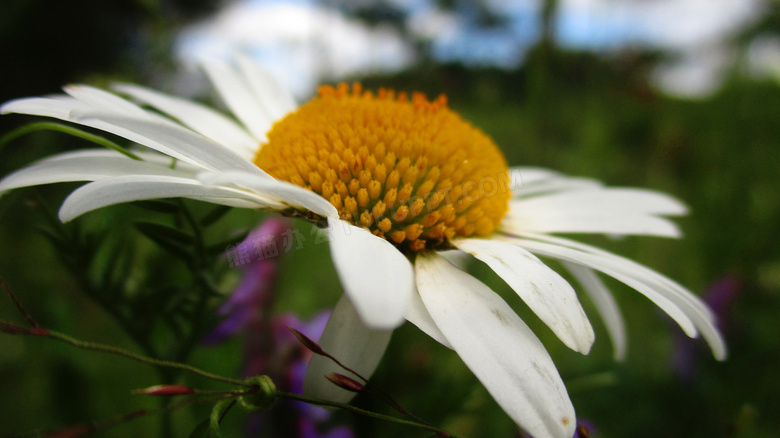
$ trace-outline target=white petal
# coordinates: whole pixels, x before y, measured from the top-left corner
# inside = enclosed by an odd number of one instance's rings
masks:
[[[614,254],[600,248],[563,238],[547,235],[543,235],[532,233],[524,233],[524,236],[571,248],[588,253],[597,255],[607,259],[613,259],[633,270],[651,284],[670,290],[673,296],[689,305],[703,315],[710,321],[714,320],[715,316],[703,301],[702,301],[688,290],[669,278],[664,276],[657,272],[626,258]]]
[[[446,259],[452,264],[462,270],[468,271],[468,265],[474,259],[470,255],[462,251],[458,250],[445,250],[443,251],[438,251],[438,254],[442,256]]]
[[[273,76],[253,60],[245,55],[238,53],[236,58],[243,75],[250,87],[254,92],[258,102],[264,107],[273,120],[279,120],[296,109],[295,100],[288,90],[277,82]]]
[[[603,263],[607,264],[612,268],[620,271],[651,288],[655,289],[684,310],[691,319],[711,348],[715,357],[719,360],[725,359],[726,355],[725,343],[721,335],[717,330],[714,323],[715,317],[709,308],[699,298],[676,282],[644,266],[625,258],[595,247],[566,239],[550,236],[528,234],[529,237],[546,241],[600,257]]]
[[[216,173],[200,173],[197,178],[206,185],[227,185],[242,186],[252,190],[264,198],[268,197],[276,202],[282,203],[292,207],[313,212],[323,217],[338,216],[336,208],[321,196],[311,191],[287,182],[276,180],[265,174],[259,175],[255,173],[251,174],[239,171],[228,171]]]
[[[364,325],[346,295],[342,295],[331,315],[318,343],[325,351],[337,359],[343,364],[368,379],[373,373],[378,365],[391,338],[392,330],[376,330]],[[345,403],[349,401],[355,394],[340,388],[327,380],[324,376],[335,372],[357,379],[353,374],[346,371],[327,358],[319,355],[314,355],[309,363],[303,383],[303,391],[305,395],[312,397]]]
[[[109,177],[124,175],[165,175],[191,178],[194,174],[190,171],[170,168],[166,165],[154,162],[133,160],[115,151],[94,149],[69,152],[53,156],[12,173],[0,181],[0,193],[9,190],[22,187],[61,182],[80,181],[91,181]]]
[[[506,237],[511,241],[521,245],[535,253],[545,255],[583,265],[605,273],[632,287],[649,298],[672,317],[690,337],[696,337],[698,328],[710,346],[715,357],[721,361],[726,356],[725,343],[715,327],[713,315],[701,301],[689,291],[673,281],[650,269],[624,258],[594,247],[562,238],[528,233],[527,236],[537,240],[521,239]]]
[[[507,414],[526,431],[538,438],[571,438],[576,426],[574,409],[561,379],[548,353],[533,333],[501,298],[476,279],[453,266],[442,257],[434,253],[424,256],[418,256],[416,262],[417,284],[420,295],[432,318],[463,360]]]
[[[65,96],[57,96],[53,97],[39,97],[18,99],[7,102],[0,109],[0,113],[5,114],[14,113],[52,117],[63,120],[70,120],[70,113],[74,110],[82,110],[89,109],[89,106],[73,98]]]
[[[191,176],[202,170],[199,166],[194,166],[153,150],[133,150],[132,152],[144,162],[184,172]],[[75,159],[81,157],[88,157],[95,158],[120,156],[130,160],[130,158],[116,151],[108,149],[81,149],[83,150],[72,151],[50,156],[44,159],[47,161],[52,161],[66,159]]]
[[[570,177],[547,169],[537,168],[518,167],[510,169],[511,190],[515,198],[535,196],[546,193],[551,193],[560,191],[587,190],[598,188],[602,186],[600,182],[593,179],[577,177]]]
[[[102,179],[85,185],[71,193],[64,202],[59,213],[59,217],[63,222],[67,222],[82,214],[105,206],[140,200],[179,197],[188,198],[237,207],[278,209],[283,206],[270,204],[265,200],[244,191],[220,187],[208,187],[192,179],[167,176],[141,175],[130,175]]]
[[[112,113],[87,112],[74,114],[74,121],[116,134],[175,158],[212,170],[240,170],[257,173],[262,172],[254,164],[230,149],[182,126],[137,118],[127,117]]]
[[[670,196],[660,192],[642,189],[628,188],[602,188],[583,191],[556,193],[516,202],[520,205],[541,208],[559,208],[563,205],[568,206],[570,210],[587,212],[592,210],[599,211],[605,210],[638,214],[671,215],[682,215],[687,213],[687,207],[678,200]]]
[[[509,212],[502,221],[501,226],[504,231],[515,234],[523,232],[552,233],[595,233],[652,235],[670,237],[679,237],[681,232],[673,222],[655,215],[665,215],[684,214],[685,206],[673,198],[661,193],[636,189],[598,189],[556,193],[510,201]]]
[[[482,239],[460,239],[453,242],[456,247],[471,254],[491,267],[524,301],[535,314],[569,347],[583,354],[588,354],[594,340],[594,332],[581,306],[574,290],[568,282],[525,249],[507,242]]]
[[[535,184],[526,185],[518,189],[513,190],[513,197],[517,199],[521,199],[544,195],[550,193],[568,191],[580,191],[597,189],[601,187],[601,183],[595,180],[584,178],[573,178],[558,178],[550,180],[546,180]]]
[[[614,360],[619,361],[624,360],[626,353],[627,338],[626,333],[625,324],[618,306],[614,298],[598,276],[593,270],[584,267],[580,265],[564,261],[562,263],[574,276],[580,283],[593,302],[605,323],[606,328],[612,341],[614,353]]]
[[[229,147],[247,159],[252,159],[259,146],[258,142],[234,122],[221,114],[203,105],[184,99],[168,95],[146,88],[130,84],[117,84],[112,88],[129,95],[142,102],[155,107],[180,121],[191,129],[219,143]]]
[[[1,114],[14,113],[52,117],[62,120],[79,123],[73,114],[92,111],[108,114],[114,114],[155,121],[161,123],[175,125],[172,121],[156,114],[145,111],[139,107],[112,94],[91,87],[80,85],[71,85],[65,89],[83,100],[67,95],[56,95],[45,97],[24,98],[11,101],[4,104],[0,110]]]
[[[53,117],[102,130],[131,140],[188,163],[207,169],[240,169],[251,171],[258,168],[226,147],[212,141],[169,120],[149,115],[137,118],[105,110],[97,110],[83,102],[69,97],[58,96],[50,98],[38,98],[22,99],[9,102],[2,107],[2,113],[18,113]]]
[[[558,210],[553,209],[541,210],[536,207],[527,207],[515,201],[510,201],[510,209],[500,224],[500,230],[507,233],[516,234],[524,232],[547,233],[601,233],[611,235],[645,235],[677,238],[681,237],[681,233],[676,224],[667,219],[650,215],[634,215],[606,212],[579,212],[563,207]]]
[[[121,114],[132,117],[141,118],[156,118],[152,114],[145,111],[136,105],[111,93],[86,85],[69,85],[63,88],[69,95],[84,103],[89,107],[94,109]]]
[[[556,177],[563,177],[560,173],[549,169],[536,167],[514,167],[509,170],[511,179],[521,182],[523,186],[536,183],[538,182]]]
[[[640,281],[631,275],[627,275],[619,266],[614,266],[609,260],[605,260],[600,257],[565,247],[542,242],[533,241],[525,239],[518,239],[512,241],[537,254],[581,264],[602,272],[613,277],[631,287],[646,296],[676,321],[687,335],[691,337],[697,337],[696,327],[687,314],[683,310],[660,291]]]
[[[220,96],[238,118],[249,130],[258,141],[264,142],[274,120],[257,99],[253,91],[240,74],[224,62],[217,60],[210,60],[201,64],[203,68],[218,91]]]
[[[416,326],[426,334],[435,340],[448,348],[452,349],[452,346],[436,325],[422,301],[416,289],[411,295],[407,309],[404,316],[410,322]]]
[[[364,324],[375,329],[391,329],[400,325],[403,321],[414,286],[413,271],[412,265],[400,251],[385,239],[375,236],[367,230],[353,226],[334,217],[328,217],[328,229],[331,239],[330,247],[333,261],[343,286],[362,319]]]

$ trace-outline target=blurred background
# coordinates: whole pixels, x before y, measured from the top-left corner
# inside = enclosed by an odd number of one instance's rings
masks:
[[[625,362],[615,364],[607,336],[590,303],[584,303],[596,330],[597,342],[587,358],[567,350],[489,271],[475,264],[474,272],[509,301],[545,343],[565,380],[579,417],[593,426],[593,437],[775,437],[780,429],[780,347],[780,187],[780,8],[769,0],[351,0],[196,0],[67,1],[3,0],[0,13],[0,100],[55,93],[66,83],[81,82],[103,87],[117,81],[131,81],[220,106],[196,65],[199,59],[231,56],[237,49],[256,58],[303,102],[312,96],[318,84],[358,80],[369,88],[385,87],[447,95],[452,108],[494,138],[512,165],[549,167],[565,173],[601,179],[610,185],[646,187],[667,192],[689,203],[692,213],[680,221],[686,238],[678,241],[651,238],[585,239],[665,273],[709,301],[718,315],[731,353],[726,362],[716,363],[700,340],[689,340],[644,297],[615,282],[608,282],[626,316],[630,348]],[[41,339],[1,335],[0,340],[0,437],[37,429],[66,427],[158,404],[129,391],[163,382],[153,369],[119,358],[78,350]],[[55,209],[75,185],[65,184],[15,191],[0,198],[0,274],[43,326],[86,339],[141,351],[100,297],[83,293],[80,280],[62,265],[69,252],[48,240],[45,208]],[[374,380],[422,418],[462,436],[518,436],[516,428],[455,355],[408,324],[397,331]],[[342,291],[324,245],[308,244],[279,258],[280,275],[274,289],[274,313],[293,312],[305,320],[335,303]],[[161,284],[174,284],[187,273],[133,227],[134,220],[157,220],[155,213],[133,206],[118,206],[91,213],[76,221],[75,228],[100,231],[114,248],[132,248],[134,270],[154,271]],[[54,132],[37,132],[5,144],[0,162],[0,177],[50,153],[92,146],[82,140]],[[194,349],[190,362],[224,375],[239,376],[245,342],[240,336],[217,346]],[[337,413],[330,422],[348,426],[356,436],[426,436],[425,432]],[[259,212],[231,211],[209,231],[226,242],[265,219]],[[146,417],[99,434],[107,437],[160,435],[160,418]],[[185,436],[208,415],[209,406],[197,406],[172,415],[171,436]],[[246,414],[236,411],[225,418],[225,436],[243,436]],[[242,270],[223,266],[219,289],[226,294],[239,282]],[[0,136],[34,120],[28,116],[0,116]],[[2,298],[1,319],[20,321],[10,300]],[[157,345],[165,345],[166,326],[151,319]],[[379,402],[359,395],[358,405],[387,413]],[[182,377],[181,383],[213,388],[210,382]],[[300,222],[295,228],[309,237],[309,225]],[[192,210],[205,213],[209,207],[192,202]],[[143,319],[142,305],[134,316]]]

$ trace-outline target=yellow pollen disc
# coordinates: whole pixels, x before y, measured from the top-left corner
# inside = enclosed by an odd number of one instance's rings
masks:
[[[492,233],[507,211],[510,197],[508,171],[506,160],[490,138],[448,108],[444,95],[430,102],[419,92],[409,96],[381,88],[376,95],[354,84],[351,91],[345,83],[336,88],[327,85],[319,89],[319,96],[275,124],[268,134],[268,142],[261,147],[254,160],[255,164],[276,178],[305,187],[325,197],[338,209],[341,219],[365,228],[394,244],[404,253],[447,248],[454,237],[486,236]]]

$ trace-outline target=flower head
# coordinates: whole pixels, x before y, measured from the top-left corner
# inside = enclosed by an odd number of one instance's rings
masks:
[[[84,86],[65,88],[68,96],[22,99],[4,104],[2,111],[55,117],[122,136],[153,150],[139,153],[140,162],[111,151],[84,150],[51,157],[0,180],[0,192],[19,187],[63,181],[93,181],[74,191],[65,201],[59,213],[64,221],[106,205],[142,199],[184,197],[234,206],[272,210],[306,218],[327,229],[332,257],[346,294],[336,305],[319,345],[364,376],[373,373],[395,328],[406,319],[459,355],[515,423],[537,438],[569,438],[574,434],[577,419],[563,383],[545,347],[507,303],[484,284],[451,263],[441,252],[454,249],[475,257],[496,272],[567,346],[585,355],[594,341],[594,333],[572,286],[536,256],[559,259],[581,285],[606,323],[618,360],[626,354],[625,326],[617,305],[596,272],[606,274],[639,291],[671,316],[691,338],[702,334],[719,360],[727,354],[711,311],[689,291],[659,273],[617,255],[554,234],[561,233],[593,233],[677,237],[681,233],[668,217],[686,213],[684,205],[665,194],[641,189],[609,188],[594,180],[570,177],[540,168],[509,168],[491,139],[449,110],[443,97],[431,102],[421,96],[379,91],[376,95],[344,86],[322,88],[318,97],[296,109],[292,99],[252,62],[239,57],[237,69],[221,62],[206,62],[203,67],[240,124],[204,106],[136,86],[119,85],[116,90],[168,116],[152,112],[114,94]],[[319,355],[310,361],[303,390],[315,396],[346,402],[354,394],[333,385],[321,376],[341,371]]]
[[[319,97],[305,104],[273,126],[268,135],[268,143],[259,149],[254,162],[274,177],[309,189],[327,199],[337,209],[342,220],[369,230],[376,236],[383,237],[405,253],[448,248],[454,237],[487,236],[493,233],[507,211],[510,196],[507,165],[502,154],[489,137],[463,120],[448,108],[443,95],[431,103],[419,92],[409,96],[384,89],[375,95],[355,84],[350,92],[345,83],[336,88],[328,86],[320,87]]]

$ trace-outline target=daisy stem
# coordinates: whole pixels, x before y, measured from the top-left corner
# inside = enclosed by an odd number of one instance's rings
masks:
[[[66,343],[81,349],[107,353],[125,357],[136,361],[154,366],[180,370],[188,372],[213,380],[244,387],[254,387],[252,385],[237,379],[228,378],[205,371],[186,364],[147,357],[117,347],[91,342],[79,340],[64,334],[53,331],[48,331],[48,335],[43,336]]]
[[[457,437],[437,427],[422,423],[398,418],[370,411],[347,404],[331,401],[318,399],[292,393],[277,391],[275,395],[280,398],[304,402],[313,405],[335,407],[369,417],[377,419],[414,427],[436,432],[438,436],[453,438]]]
[[[39,122],[26,125],[16,129],[7,134],[0,139],[0,148],[11,141],[26,134],[31,133],[36,131],[47,130],[62,132],[97,144],[120,153],[134,160],[143,161],[140,157],[134,154],[123,147],[107,139],[67,125],[57,123],[45,122]]]

